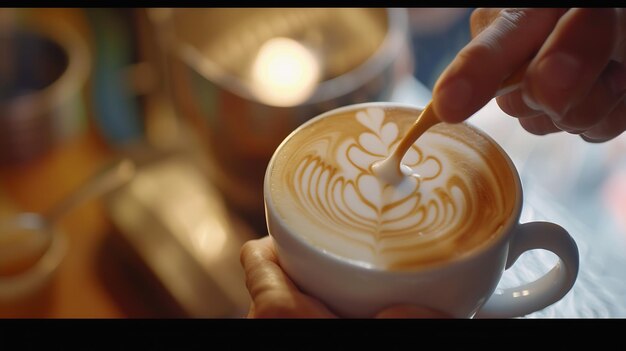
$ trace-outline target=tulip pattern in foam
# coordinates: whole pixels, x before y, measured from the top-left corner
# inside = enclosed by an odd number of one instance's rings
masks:
[[[491,142],[467,126],[459,125],[439,125],[425,133],[409,150],[402,161],[406,176],[399,184],[389,185],[375,177],[371,169],[372,164],[388,156],[417,116],[414,111],[404,108],[370,108],[342,113],[316,121],[291,137],[285,144],[275,162],[273,170],[272,195],[276,199],[277,209],[286,223],[313,245],[363,265],[389,269],[405,269],[432,264],[460,255],[490,239],[504,223],[512,211],[514,201],[507,198],[507,189],[515,185],[506,163]]]

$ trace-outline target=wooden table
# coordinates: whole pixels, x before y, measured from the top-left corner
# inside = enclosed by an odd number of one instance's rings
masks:
[[[44,297],[17,304],[0,304],[0,317],[68,318],[168,317],[177,315],[154,290],[154,285],[130,250],[122,245],[109,219],[101,201],[93,200],[74,210],[61,220],[57,226],[68,236],[69,248],[53,282],[45,292]],[[117,155],[102,139],[96,129],[92,125],[88,130],[56,147],[35,160],[19,166],[0,166],[0,217],[19,211],[32,212],[44,212],[73,191],[92,175],[110,162]],[[19,10],[27,12],[34,22],[51,21],[62,21],[71,26],[93,47],[90,25],[82,8],[33,8]],[[88,116],[90,122],[94,116]],[[90,114],[95,112],[88,108]]]

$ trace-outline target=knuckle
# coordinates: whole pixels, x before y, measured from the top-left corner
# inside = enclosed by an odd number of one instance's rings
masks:
[[[521,8],[505,8],[500,11],[499,15],[500,17],[514,25],[518,25],[522,21],[528,16],[528,10]]]
[[[246,276],[246,286],[249,293],[253,300],[261,306],[266,303],[273,303],[276,301],[280,301],[273,298],[273,297],[279,290],[275,289],[274,284],[263,277],[259,277],[259,273],[263,273],[258,271],[254,271]]]
[[[488,26],[492,23],[495,18],[493,14],[494,10],[490,8],[477,8],[471,13],[470,18],[470,29],[472,37],[474,37],[484,30]]]
[[[493,61],[491,58],[500,50],[500,46],[497,41],[489,40],[477,40],[473,41],[459,52],[457,57],[464,61],[472,61],[472,60],[477,62],[486,60]]]

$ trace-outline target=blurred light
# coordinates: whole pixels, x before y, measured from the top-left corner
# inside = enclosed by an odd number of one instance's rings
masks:
[[[524,290],[520,292],[513,292],[513,297],[527,296],[531,293],[530,292],[529,290]]]
[[[272,105],[281,106],[293,106],[307,100],[314,90],[320,77],[320,67],[318,61],[310,50],[298,42],[287,38],[273,38],[265,43],[260,49],[252,67],[252,88],[261,100]]]
[[[205,221],[196,226],[196,227],[191,234],[191,239],[194,245],[195,250],[199,253],[200,257],[205,261],[210,261],[220,256],[221,255],[227,240],[227,234],[223,225],[216,220],[211,220],[211,217],[207,217]]]
[[[200,262],[207,264],[217,261],[223,256],[224,249],[228,242],[228,226],[225,219],[225,215],[216,203],[217,195],[205,183],[204,179],[183,163],[173,163],[156,166],[152,169],[152,174],[138,174],[130,185],[130,189],[144,205],[153,210],[163,223],[187,250],[195,255]]]

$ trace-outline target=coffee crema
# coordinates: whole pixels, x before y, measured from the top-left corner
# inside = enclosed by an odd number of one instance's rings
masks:
[[[409,108],[376,106],[338,112],[330,116],[312,121],[288,137],[274,157],[268,175],[270,179],[269,192],[276,211],[287,227],[310,244],[362,266],[393,270],[407,270],[451,260],[479,246],[499,234],[515,208],[515,179],[506,159],[492,141],[465,124],[440,124],[431,128],[414,143],[402,159],[403,181],[392,185],[376,177],[372,170],[372,165],[388,156],[395,148],[420,112]]]

